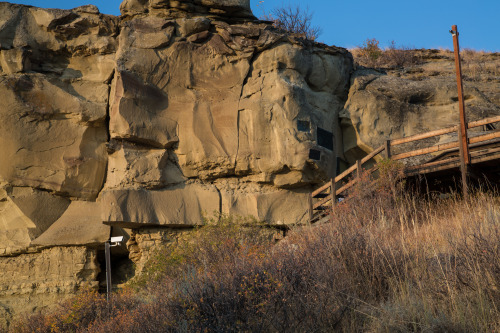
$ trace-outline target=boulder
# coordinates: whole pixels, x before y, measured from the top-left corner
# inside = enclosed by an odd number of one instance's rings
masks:
[[[314,46],[298,41],[287,40],[288,36],[267,30],[267,25],[252,23],[231,24],[202,17],[176,19],[175,23],[181,37],[173,37],[169,45],[155,50],[138,48],[135,43],[151,32],[160,33],[172,26],[169,20],[150,15],[131,18],[125,23],[120,35],[120,46],[117,57],[118,73],[113,83],[110,101],[110,130],[112,139],[129,141],[155,148],[169,149],[185,177],[203,180],[265,173],[284,186],[321,182],[335,173],[337,151],[341,149],[340,129],[337,119],[347,94],[349,73],[352,67],[352,59],[343,49]],[[205,30],[211,25],[217,31]],[[289,171],[292,176],[283,177]]]

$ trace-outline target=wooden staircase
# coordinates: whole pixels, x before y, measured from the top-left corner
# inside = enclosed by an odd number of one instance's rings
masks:
[[[383,153],[383,158],[395,161],[402,161],[405,166],[405,177],[411,177],[460,168],[463,172],[467,172],[469,166],[474,165],[478,167],[495,164],[500,165],[500,131],[492,124],[500,122],[500,116],[495,116],[468,123],[467,130],[483,126],[483,132],[471,133],[479,135],[470,135],[466,133],[467,147],[463,149],[460,139],[462,137],[460,125],[454,126],[394,140],[389,140],[362,159],[357,162],[339,175],[311,193],[309,197],[309,223],[325,223],[330,221],[331,213],[335,208],[338,198],[343,198],[347,196],[347,191],[358,182],[363,171],[372,174],[379,169],[377,165],[366,170],[362,169],[364,164],[375,159],[382,159],[378,156]],[[437,138],[444,135],[448,135],[454,132],[458,133],[456,140],[423,148],[411,150],[406,150],[404,144],[431,138]],[[440,153],[420,163],[411,163],[409,159],[421,156]],[[398,154],[391,154],[396,146],[398,150]],[[467,186],[463,185],[466,191]],[[465,177],[461,177],[464,182]]]

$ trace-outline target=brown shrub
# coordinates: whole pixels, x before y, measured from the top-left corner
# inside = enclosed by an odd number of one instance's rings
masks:
[[[404,46],[397,46],[393,40],[387,49],[381,49],[379,46],[379,41],[374,38],[365,40],[362,46],[351,50],[356,64],[360,66],[375,68],[386,68],[386,69],[410,67],[419,64],[421,61],[416,51],[412,48]]]
[[[170,266],[156,270],[156,278],[146,282],[145,287],[135,294],[119,294],[109,307],[100,294],[88,293],[78,297],[53,314],[32,317],[18,327],[20,332],[55,332],[59,331],[90,332],[120,331],[125,332],[225,332],[248,331],[255,332],[350,331],[417,331],[492,332],[500,330],[500,211],[498,198],[492,194],[478,192],[466,203],[457,198],[425,200],[411,195],[395,182],[400,177],[398,164],[380,165],[381,180],[372,187],[360,186],[351,192],[351,198],[338,205],[333,213],[333,224],[297,228],[284,240],[275,245],[256,228],[232,222],[212,225],[198,230],[182,244],[163,253]]]

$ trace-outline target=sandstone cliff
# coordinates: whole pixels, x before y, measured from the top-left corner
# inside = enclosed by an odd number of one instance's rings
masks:
[[[126,0],[121,7],[121,18],[100,14],[95,5],[66,10],[55,10],[0,3],[0,131],[0,266],[6,274],[0,280],[0,317],[7,318],[21,311],[40,311],[62,297],[86,286],[97,288],[101,270],[103,242],[113,233],[131,236],[127,248],[113,250],[116,255],[130,256],[140,267],[155,239],[175,238],[175,232],[164,237],[160,228],[199,225],[205,218],[222,213],[255,217],[270,224],[301,224],[306,220],[307,196],[312,187],[335,174],[338,156],[342,156],[342,136],[338,119],[348,94],[352,57],[345,49],[315,44],[275,30],[268,23],[256,21],[245,0],[208,1]]]
[[[103,243],[112,235],[125,235],[128,245],[113,249],[114,283],[119,283],[139,272],[158,245],[172,242],[190,227],[201,224],[204,219],[223,214],[250,216],[270,224],[299,224],[307,221],[308,195],[312,189],[387,140],[456,124],[458,118],[452,57],[422,50],[422,62],[411,69],[353,69],[353,58],[347,50],[311,42],[279,31],[252,16],[248,0],[126,0],[121,4],[121,17],[102,15],[94,5],[67,10],[55,10],[0,3],[0,222],[0,267],[5,273],[0,279],[0,326],[22,311],[40,311],[83,287],[102,288]],[[466,80],[466,106],[471,120],[500,113],[500,82],[497,76]]]

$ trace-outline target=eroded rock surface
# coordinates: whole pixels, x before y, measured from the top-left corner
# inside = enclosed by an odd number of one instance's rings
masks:
[[[11,257],[0,257],[0,307],[0,325],[7,323],[12,317],[21,313],[32,313],[42,311],[48,307],[52,307],[60,301],[75,294],[79,290],[86,288],[98,288],[97,276],[100,271],[97,260],[97,250],[81,246],[79,247],[55,247],[32,253],[26,253]]]
[[[225,13],[195,9],[202,3],[185,1],[182,9],[174,1],[161,3],[129,1],[122,3],[123,20],[119,37],[119,46],[116,56],[116,72],[110,91],[110,133],[108,177],[101,196],[114,205],[111,210],[103,213],[103,219],[110,225],[134,227],[142,224],[179,225],[202,223],[202,216],[210,216],[213,212],[243,215],[251,214],[270,223],[304,223],[308,201],[304,200],[307,186],[323,181],[335,173],[337,151],[341,150],[340,128],[337,119],[346,98],[352,59],[344,49],[323,46],[295,38],[273,30],[266,24],[249,20],[249,15],[232,14],[229,19]],[[248,2],[221,1],[216,6],[209,1],[202,4],[211,8],[248,8]],[[212,184],[221,177],[236,185],[220,189]],[[197,187],[213,188],[207,191],[193,190]]]
[[[343,131],[343,146],[346,159],[351,164],[377,148],[389,139],[396,139],[456,125],[459,123],[458,94],[455,73],[446,67],[452,67],[453,63],[451,58],[447,63],[432,67],[440,69],[439,75],[435,74],[431,76],[422,78],[422,73],[429,63],[425,63],[415,69],[420,76],[395,72],[385,73],[369,69],[359,69],[352,75],[350,93],[344,109],[340,114]],[[473,121],[500,114],[500,104],[494,102],[500,95],[500,84],[498,80],[484,83],[465,80],[464,85],[464,98],[467,117],[469,121]],[[452,136],[456,137],[456,133],[439,137],[434,144],[450,141]],[[483,85],[489,85],[488,89],[484,89]],[[412,143],[416,148],[420,143]],[[477,127],[471,134],[475,131],[481,131]]]
[[[107,160],[105,148],[107,133],[105,121],[107,113],[109,82],[114,70],[114,53],[117,47],[118,19],[90,10],[48,10],[5,3],[0,3],[0,93],[3,97],[0,101],[1,118],[0,129],[3,133],[0,139],[1,154],[0,167],[0,179],[16,186],[28,186],[87,200],[96,198],[103,184]]]
[[[66,11],[0,3],[0,186],[0,268],[9,273],[0,279],[0,316],[8,318],[25,310],[40,310],[86,285],[97,289],[99,266],[103,265],[103,242],[113,235],[131,236],[128,252],[139,273],[152,250],[166,238],[153,235],[175,233],[175,228],[194,226],[220,214],[251,216],[271,224],[293,224],[306,222],[307,196],[312,187],[336,174],[337,156],[343,152],[338,116],[347,98],[353,57],[344,49],[313,43],[276,30],[267,23],[257,21],[251,12],[249,0],[125,0],[121,6],[122,17],[103,15],[92,4]],[[128,253],[124,246],[112,249],[118,263]]]

